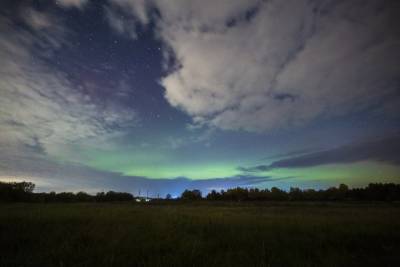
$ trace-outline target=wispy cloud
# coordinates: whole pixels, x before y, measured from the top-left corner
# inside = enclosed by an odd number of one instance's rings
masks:
[[[104,9],[106,18],[111,28],[116,31],[122,35],[129,37],[127,38],[137,39],[137,31],[136,26],[137,28],[138,21],[129,14],[126,14],[126,10],[125,12],[115,8],[105,7]]]
[[[304,155],[290,157],[272,162],[271,164],[265,165],[260,165],[248,168],[244,167],[240,167],[239,170],[250,173],[255,172],[263,172],[278,168],[303,168],[329,164],[345,164],[363,161],[374,161],[383,162],[396,165],[400,165],[400,159],[399,155],[400,147],[400,135],[396,135],[391,137],[348,145],[328,150],[304,154]]]
[[[81,9],[84,8],[85,5],[88,4],[89,0],[55,0],[55,3],[60,6],[64,7],[69,8],[73,7]]]
[[[17,151],[23,156],[27,148],[34,149],[38,152],[54,155],[60,146],[77,142],[81,140],[103,136],[122,129],[126,124],[133,125],[137,119],[137,114],[132,108],[124,107],[112,103],[100,104],[87,94],[83,93],[72,83],[68,79],[65,73],[56,70],[46,64],[46,57],[60,49],[65,49],[69,46],[68,39],[68,31],[60,20],[50,13],[44,13],[26,6],[20,13],[22,17],[0,17],[0,39],[0,55],[2,62],[0,69],[0,131],[0,145],[2,152],[9,151]],[[23,26],[18,22],[22,21],[26,22]]]

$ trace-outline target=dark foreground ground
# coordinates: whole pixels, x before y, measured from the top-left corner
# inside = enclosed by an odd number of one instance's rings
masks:
[[[157,204],[111,203],[107,204],[92,203],[88,204],[0,204],[0,266],[400,266],[400,205],[379,203],[371,204],[294,203],[234,204],[209,203],[195,204]]]

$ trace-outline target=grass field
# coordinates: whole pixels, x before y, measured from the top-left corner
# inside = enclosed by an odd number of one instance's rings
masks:
[[[82,204],[0,204],[0,266],[400,266],[400,206],[395,204],[297,203],[236,204],[220,203],[182,204],[88,203]]]

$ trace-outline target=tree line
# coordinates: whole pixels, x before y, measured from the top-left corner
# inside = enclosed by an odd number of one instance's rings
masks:
[[[58,193],[54,192],[44,193],[33,193],[35,186],[32,182],[9,182],[11,183],[0,182],[0,201],[9,202],[99,202],[122,201],[129,201],[134,200],[134,196],[132,194],[124,192],[116,192],[112,191],[104,192],[100,192],[94,195],[89,194],[83,191],[75,193],[71,192],[62,192]]]
[[[186,200],[196,200],[205,199],[211,201],[342,201],[346,200],[365,201],[396,201],[400,200],[400,184],[388,183],[370,183],[369,185],[363,188],[354,188],[350,189],[347,185],[341,184],[337,187],[331,187],[327,189],[322,189],[318,190],[312,189],[301,189],[293,186],[289,191],[282,190],[276,187],[272,187],[271,189],[245,188],[238,187],[231,189],[218,191],[213,190],[204,197],[202,195],[201,191],[197,190],[186,190],[181,194],[181,199]]]
[[[201,190],[185,190],[176,201],[194,201],[198,200],[219,201],[318,201],[400,201],[400,184],[388,183],[371,183],[363,188],[349,188],[346,184],[341,184],[337,187],[333,187],[318,190],[312,189],[302,189],[294,187],[287,191],[274,187],[269,189],[247,188],[243,188],[239,187],[220,191],[213,190],[203,197]],[[106,192],[100,192],[94,195],[83,192],[74,193],[70,192],[65,192],[57,193],[53,192],[47,193],[33,193],[35,186],[32,182],[0,182],[0,201],[7,202],[97,202],[128,201],[139,200],[142,198],[134,197],[131,193],[110,191]],[[169,193],[164,200],[171,201]]]

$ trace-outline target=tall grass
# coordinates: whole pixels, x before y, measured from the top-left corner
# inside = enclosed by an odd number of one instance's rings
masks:
[[[387,204],[322,204],[316,203],[284,204],[225,204],[139,205],[131,203],[89,203],[85,204],[0,204],[0,266],[400,266],[400,206]]]

